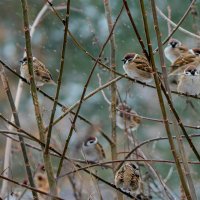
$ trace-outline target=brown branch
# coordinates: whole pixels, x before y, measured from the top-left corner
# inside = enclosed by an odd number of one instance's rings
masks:
[[[28,7],[27,0],[21,0],[23,15],[24,29],[26,45],[26,49],[28,64],[28,69],[30,77],[30,81],[31,91],[32,98],[35,111],[35,115],[38,127],[40,138],[40,139],[44,144],[45,142],[45,136],[43,120],[41,115],[40,110],[39,103],[37,95],[37,91],[34,79],[33,68],[32,52],[31,47],[31,40],[29,28],[28,9]],[[49,184],[50,190],[53,194],[57,195],[56,182],[55,182],[53,170],[50,156],[43,153],[43,157],[44,161],[45,169],[46,170]]]
[[[111,130],[112,140],[114,143],[114,145],[111,145],[111,155],[113,160],[116,160],[117,158],[117,149],[116,144],[117,144],[116,125],[116,103],[117,99],[116,94],[116,82],[113,82],[111,85],[111,112]],[[109,33],[112,33],[112,34],[109,40],[110,40],[110,59],[111,63],[110,68],[113,68],[111,69],[116,70],[116,50],[115,37],[114,32],[112,32],[113,26],[111,9],[109,0],[103,0],[105,12]],[[116,78],[116,76],[114,72],[111,72],[111,78],[112,80]],[[113,172],[115,175],[115,167],[113,164]],[[117,198],[121,198],[122,200],[122,196]]]
[[[161,91],[160,81],[158,76],[156,67],[153,55],[153,52],[151,42],[148,25],[146,11],[145,9],[143,0],[140,0],[141,9],[143,18],[143,22],[144,24],[146,37],[148,45],[148,48],[150,56],[150,62],[152,66],[154,73],[154,78],[156,86],[158,98],[159,98],[159,102],[160,106],[164,121],[164,123],[166,131],[170,145],[172,154],[176,163],[177,170],[183,186],[187,195],[187,196],[191,198],[190,193],[188,189],[184,174],[180,163],[180,159],[175,148],[175,145],[173,140],[172,135],[168,121],[167,113]],[[166,87],[168,87],[166,79],[165,80]],[[164,90],[166,89],[164,88],[163,88]]]
[[[1,78],[3,85],[3,87],[7,95],[8,100],[12,111],[12,113],[14,120],[15,124],[19,127],[20,127],[20,123],[17,111],[12,95],[8,81],[8,80],[4,71],[4,68],[2,67],[0,67],[0,72]],[[35,187],[35,186],[31,170],[29,159],[27,153],[26,147],[24,142],[24,138],[20,135],[19,136],[20,144],[24,161],[25,167],[29,182],[31,186],[31,187]],[[37,193],[34,191],[32,191],[32,194],[34,199],[38,199]],[[11,155],[6,155],[9,156]]]
[[[58,99],[60,91],[62,78],[64,67],[65,54],[66,48],[68,28],[69,23],[70,7],[70,0],[68,0],[67,3],[66,16],[65,21],[65,25],[63,41],[61,56],[60,65],[59,75],[58,77],[56,93],[54,100],[53,106],[50,119],[48,130],[47,136],[45,149],[44,152],[46,154],[48,154],[49,144],[50,146],[51,134],[53,126],[53,122],[56,110],[57,104]],[[49,0],[48,3],[50,3]]]
[[[0,174],[0,178],[8,181],[15,184],[30,190],[44,195],[51,197],[56,200],[64,200],[64,199],[53,195],[49,193],[47,193],[43,191],[37,189],[22,183],[20,183],[14,180],[8,178],[1,175]]]
[[[183,161],[183,165],[185,172],[185,176],[188,182],[188,185],[190,190],[190,194],[192,199],[197,199],[195,190],[194,185],[192,179],[187,161],[187,158],[186,158],[184,146],[181,139],[178,124],[174,115],[175,114],[172,114],[172,118],[174,122],[173,124],[174,126],[174,130],[177,137],[177,142],[181,159]],[[158,44],[159,56],[161,65],[165,88],[166,88],[166,92],[170,99],[171,100],[172,100],[171,94],[171,93],[168,82],[166,67],[164,60],[164,54],[162,46],[161,38],[161,34],[159,28],[157,16],[155,1],[153,0],[151,0],[151,4],[154,22],[154,26],[156,33]],[[172,101],[171,101],[172,106],[173,105]]]
[[[1,60],[0,59],[0,63],[7,69],[22,80],[24,82],[27,84],[31,84],[29,82],[17,73],[17,72],[7,65]],[[48,98],[49,100],[54,101],[54,98],[46,93],[44,91],[39,88],[37,88],[37,92],[38,91],[44,96]],[[102,129],[100,129],[98,130],[103,137],[111,144],[113,143],[112,141]],[[92,123],[88,120],[79,114],[78,116],[80,120],[81,120],[91,126],[92,126]],[[68,108],[68,107],[58,101],[57,100],[57,105],[64,110],[67,110]],[[75,115],[75,112],[74,111],[70,111],[71,114]],[[119,76],[117,80],[121,79]]]
[[[68,137],[65,144],[62,157],[60,161],[57,173],[57,177],[60,174],[61,170],[64,157],[66,152],[68,148],[68,145],[72,135],[74,128],[75,130],[75,125],[78,114],[80,110],[81,106],[83,102],[83,99],[84,97],[88,86],[93,73],[96,67],[98,62],[96,61],[90,73],[86,83],[85,85],[80,99],[80,103],[77,109],[76,113],[72,122],[72,123]],[[103,51],[109,40],[112,35],[112,33],[122,12],[123,8],[123,5],[118,16],[117,17],[115,22],[109,35],[106,40],[106,41],[103,46],[100,52],[97,60],[100,59],[101,55],[102,55]]]
[[[129,8],[128,4],[126,0],[123,0],[124,5],[126,9],[126,12],[128,16],[133,28],[135,33],[142,48],[143,52],[148,59],[149,57],[149,55],[146,49],[142,39],[138,30],[135,24]]]
[[[158,7],[156,7],[157,10],[162,17],[168,21],[168,23],[169,23],[175,27],[170,34],[166,37],[162,43],[163,45],[167,43],[168,41],[176,31],[178,29],[187,34],[191,36],[192,37],[197,38],[195,39],[200,39],[200,36],[199,36],[188,31],[180,27],[180,26],[185,19],[188,15],[189,14],[192,7],[196,1],[197,0],[192,0],[192,1],[184,14],[180,20],[177,24],[174,23],[164,15]],[[157,47],[154,51],[154,54],[158,49]]]

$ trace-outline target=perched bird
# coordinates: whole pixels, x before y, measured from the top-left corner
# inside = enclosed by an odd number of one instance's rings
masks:
[[[184,53],[188,52],[188,48],[186,46],[182,45],[182,44],[179,40],[175,39],[171,39],[166,47],[165,46],[164,53],[166,58],[172,63],[174,63],[178,57],[182,55]]]
[[[192,64],[197,66],[198,65],[200,64],[200,57],[197,52],[195,53],[191,52],[194,50],[190,49],[192,50],[189,50],[189,52],[183,54],[179,57],[177,59],[170,67],[171,69],[169,75],[173,75],[183,73],[184,71],[188,66],[188,64]]]
[[[44,166],[41,166],[39,170],[36,173],[34,177],[34,180],[36,188],[44,192],[49,193],[49,185],[45,169],[44,170]],[[47,197],[46,196],[38,193],[39,198],[42,200],[43,200]]]
[[[170,73],[176,70],[181,68],[186,65],[193,62],[197,59],[197,56],[194,54],[190,52],[185,52],[187,53],[184,53],[178,57],[175,61],[175,63],[174,61],[170,67],[171,69],[170,68]],[[183,70],[184,72],[184,69]]]
[[[179,82],[178,81],[177,91],[183,93],[185,93],[191,95],[196,95],[200,94],[200,65],[188,64],[186,69],[184,71],[182,75],[180,75]]]
[[[173,75],[173,77],[172,82],[177,84],[178,77],[174,75],[179,74],[180,74],[184,72],[184,70],[188,67],[188,63],[189,64],[199,65],[197,64],[200,63],[200,55],[199,57],[197,53],[194,53],[192,49],[191,48],[188,52],[184,53],[176,59],[174,63],[170,66],[171,70],[170,68],[169,76]]]
[[[127,102],[122,102],[124,103],[119,103],[117,107],[116,121],[116,125],[121,129],[126,130],[136,131],[139,126],[141,122],[141,117],[133,110],[125,103]]]
[[[35,83],[37,87],[40,87],[47,83],[56,85],[56,83],[54,82],[50,73],[44,64],[40,61],[37,58],[33,57],[33,71],[34,75]],[[21,62],[21,73],[22,77],[23,77],[29,81],[30,79],[30,77],[28,67],[28,61],[26,56],[23,60],[19,61]]]
[[[200,48],[193,48],[189,50],[191,53],[197,56],[200,56]]]
[[[104,150],[102,146],[98,141],[97,137],[91,136],[90,137],[86,139],[82,146],[82,148],[83,154],[86,159],[86,160],[94,162],[98,162],[106,158],[106,156]]]
[[[116,172],[115,177],[115,183],[116,187],[118,187],[128,192],[135,192],[140,188],[141,180],[139,173],[139,169],[138,168],[135,164],[131,163],[126,163]]]
[[[153,77],[152,72],[153,72],[149,62],[148,61],[144,56],[134,53],[127,53],[122,60],[124,62],[123,67],[123,68],[129,77],[134,78],[140,81],[148,83],[152,81]]]

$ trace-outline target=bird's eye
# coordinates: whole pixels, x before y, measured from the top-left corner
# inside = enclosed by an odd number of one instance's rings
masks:
[[[191,72],[190,71],[186,71],[185,74],[186,75],[191,75]]]
[[[125,64],[126,63],[126,59],[122,59],[123,63]]]
[[[134,59],[132,58],[130,58],[129,57],[128,62],[130,62]]]
[[[23,62],[26,62],[27,61],[27,57],[26,56],[23,60]]]
[[[195,75],[199,75],[199,72],[197,71],[195,71]]]
[[[89,140],[89,144],[93,144],[95,142],[91,140],[90,142]]]

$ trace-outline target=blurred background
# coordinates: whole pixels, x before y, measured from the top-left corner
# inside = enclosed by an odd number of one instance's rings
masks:
[[[109,33],[104,8],[103,1],[83,0],[71,1],[69,28],[74,36],[88,52],[97,57]],[[20,65],[19,61],[22,59],[25,46],[25,40],[23,28],[23,22],[21,5],[19,1],[5,0],[0,0],[0,18],[2,19],[0,23],[0,59],[20,73]],[[97,128],[102,128],[108,136],[111,136],[111,121],[109,115],[109,106],[105,101],[101,93],[99,92],[84,102],[79,113],[93,123],[95,127],[91,127],[82,121],[78,120],[76,125],[76,129],[71,140],[69,151],[68,155],[74,158],[83,158],[81,154],[80,147],[83,140],[89,135],[96,135],[106,151],[107,160],[111,160],[109,143],[98,133]],[[52,11],[49,8],[38,24],[32,40],[32,49],[33,55],[41,60],[48,68],[52,74],[54,80],[57,80],[60,62],[63,39],[64,27]],[[59,101],[69,107],[79,100],[89,74],[94,64],[94,62],[75,45],[69,36],[68,39],[63,77]],[[140,115],[155,118],[162,119],[158,100],[156,90],[123,79],[117,82],[117,86],[122,100],[124,100]],[[122,57],[128,52],[136,52],[141,54],[142,50],[128,18],[125,9],[118,22],[114,32],[116,43],[116,70],[121,73],[124,73],[122,66]],[[33,107],[28,85],[24,84],[23,92],[19,108],[19,116],[22,128],[37,136],[38,134]],[[192,110],[186,103],[186,98],[177,95],[173,95],[174,104],[184,124],[198,126],[200,125],[199,109],[199,100],[192,100],[195,106],[196,111]],[[135,135],[139,143],[145,140],[157,137],[166,136],[166,132],[162,123],[143,120]],[[159,9],[166,15],[168,15],[167,8],[169,6],[171,10],[171,18],[173,22],[178,23],[188,7],[191,1],[187,0],[167,1],[157,0],[156,2]],[[163,140],[143,146],[142,149],[147,157],[150,159],[173,160],[170,150],[169,144],[167,140]],[[53,128],[52,135],[52,145],[62,151],[67,134],[68,135],[73,115],[68,115],[63,119]],[[166,184],[178,196],[180,187],[178,176],[174,164],[164,163],[151,163],[162,178],[166,178],[171,167],[175,168]],[[14,178],[19,181],[23,181],[25,176],[23,168],[23,164],[18,143],[13,143],[11,170]],[[181,27],[198,35],[200,35],[199,21],[200,1],[197,1],[189,14],[182,24]],[[144,41],[145,37],[140,8],[139,1],[128,1],[135,22]],[[98,65],[87,89],[87,94],[99,86],[97,75],[99,73],[103,83],[109,81],[110,76],[109,72]],[[45,97],[39,94],[39,99],[43,117],[46,126],[48,125],[53,103]],[[178,30],[173,37],[178,39],[190,48],[200,47],[200,41]],[[40,1],[28,0],[30,26],[38,13],[44,5],[45,1]],[[11,111],[1,82],[0,87],[0,112],[9,119],[11,115]],[[153,50],[157,47],[156,37],[153,25],[151,9],[149,1],[145,1],[145,5],[147,10]],[[198,165],[190,165],[192,175],[199,198],[200,196],[200,178],[199,174],[200,170]],[[13,96],[15,96],[19,79],[10,72],[6,70]],[[30,158],[33,168],[42,162],[41,154],[36,151],[29,149]],[[126,140],[126,136],[123,131],[117,128],[118,148],[118,152],[123,151]],[[166,38],[168,34],[167,22],[158,13],[158,17],[162,39]],[[114,22],[122,5],[122,1],[111,1],[112,16]],[[52,3],[64,19],[65,17],[65,1],[57,0]],[[0,134],[0,165],[2,170],[6,138]],[[111,170],[103,170],[98,168],[98,174],[109,182],[113,182]],[[102,59],[105,64],[109,65],[110,55],[110,46],[108,44],[103,53]],[[42,89],[51,96],[55,96],[56,86],[45,85]],[[113,192],[100,183],[106,199],[112,199]],[[74,199],[71,189],[65,189],[61,186],[61,196],[68,195],[68,199]],[[187,157],[191,160],[197,160],[186,143]],[[198,129],[187,129],[188,133],[196,134],[200,133]],[[9,126],[0,119],[0,128],[5,129]],[[158,54],[155,54],[158,70],[161,71]],[[104,91],[109,99],[111,95],[110,88],[106,88]],[[88,199],[87,194],[91,192],[87,187],[82,199]],[[58,106],[56,114],[56,118],[62,114],[62,111]],[[63,178],[60,182],[68,184],[68,178]],[[196,136],[194,142],[198,148],[199,139]],[[55,169],[56,171],[58,160],[54,158]],[[166,64],[168,67],[170,63],[166,60]],[[84,174],[79,178],[84,180]],[[79,180],[76,184],[80,184]],[[156,197],[153,199],[160,199]]]

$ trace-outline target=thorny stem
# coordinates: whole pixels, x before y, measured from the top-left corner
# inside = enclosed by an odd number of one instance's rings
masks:
[[[12,113],[16,126],[20,127],[20,123],[18,115],[13,98],[11,92],[7,77],[6,77],[3,66],[2,68],[1,66],[0,72],[1,78],[5,92],[6,92],[9,102],[12,112]],[[24,139],[23,137],[19,135],[19,139],[23,156],[24,161],[25,165],[25,167],[27,174],[29,182],[31,187],[35,187],[31,170],[30,164],[27,153],[25,144]],[[34,199],[38,199],[37,193],[34,191],[32,191],[32,194]]]
[[[88,77],[87,81],[85,85],[80,99],[80,103],[77,109],[76,113],[72,122],[72,123],[68,137],[65,144],[61,160],[60,161],[57,173],[57,175],[58,177],[61,171],[62,166],[65,154],[68,148],[69,142],[71,138],[74,128],[75,130],[75,125],[78,114],[80,110],[81,106],[83,102],[83,99],[84,97],[88,86],[93,73],[97,65],[98,61],[96,61]],[[117,17],[115,22],[110,33],[105,42],[101,50],[97,59],[98,60],[100,59],[104,49],[106,46],[110,38],[119,18],[121,15],[123,9],[123,5],[118,16]]]
[[[152,85],[148,84],[145,83],[131,78],[126,75],[124,75],[115,71],[113,72],[117,74],[117,75],[121,75],[115,79],[112,80],[96,89],[85,97],[84,100],[85,100],[92,96],[92,93],[95,94],[102,89],[109,86],[112,82],[117,81],[123,78],[127,78],[126,79],[134,82],[135,83],[154,89],[156,89],[156,87]],[[2,61],[0,59],[0,63],[7,69],[22,80],[24,82],[27,84],[30,84],[22,77],[16,72],[7,65]],[[72,106],[68,107],[58,101],[57,102],[58,106],[64,110],[65,112],[69,113],[76,114],[69,108],[71,108],[76,105],[75,104]],[[192,98],[195,99],[200,99],[200,97],[199,97],[195,95],[189,95],[185,93],[181,93],[172,90],[171,93],[178,95],[179,95]],[[141,119],[148,120],[162,123],[164,122],[163,119],[159,119],[151,118],[145,116],[141,116],[140,114]],[[39,88],[36,89],[41,93],[41,94],[49,99],[49,100],[54,101],[54,98],[50,96]],[[112,143],[114,144],[110,138],[101,130],[103,129],[100,129],[98,130],[107,141],[112,144]],[[194,129],[200,129],[200,126],[195,126],[183,124],[181,122],[180,127],[181,125],[184,127]],[[82,116],[80,114],[78,117],[86,123],[90,125],[92,125],[93,124]],[[123,111],[125,114],[133,115],[133,114]],[[169,124],[173,124],[174,123],[169,121]],[[65,113],[63,114],[66,115]],[[100,62],[99,64],[101,64]],[[78,105],[78,102],[77,103]]]
[[[5,150],[4,165],[4,169],[7,169],[9,165],[9,161],[11,156],[5,156],[7,155],[11,155],[11,149],[12,143],[10,139],[8,138],[7,137]],[[35,28],[38,24],[41,18],[44,14],[48,8],[48,6],[49,5],[45,4],[38,14],[34,21],[32,25],[30,34],[32,38],[35,30]],[[15,105],[17,111],[19,106],[19,105],[22,94],[23,88],[23,83],[21,79],[20,79],[18,83],[15,99]],[[2,195],[6,193],[8,182],[4,180],[3,179],[1,189],[1,193]],[[4,174],[6,176],[8,176],[8,170],[6,170]],[[11,118],[11,121],[13,121],[13,115]],[[53,0],[49,0],[51,1]]]
[[[116,94],[116,84],[114,81],[111,85],[111,117],[112,137],[112,141],[116,144],[112,145],[111,144],[111,149],[112,159],[117,159],[117,154],[116,143],[117,139],[116,132]],[[110,38],[110,62],[111,60],[110,67],[114,70],[116,70],[116,58],[115,60],[116,55],[115,54],[116,50],[115,37],[113,32],[112,35]],[[109,0],[103,0],[104,3],[105,13],[106,16],[109,33],[112,31],[113,24],[111,15],[112,17],[111,11],[110,4]],[[111,80],[116,78],[116,77],[115,73],[111,72]],[[115,166],[113,166],[113,170],[115,170]]]
[[[200,39],[200,36],[193,33],[185,29],[184,29],[181,27],[176,24],[172,21],[165,15],[164,14],[157,6],[156,8],[161,17],[168,21],[172,26],[177,27],[178,26],[178,30],[179,30],[188,35],[196,39]],[[190,7],[189,9],[191,9]]]
[[[112,128],[111,132],[112,136],[112,140],[114,143],[114,145],[111,145],[111,152],[112,160],[116,160],[117,158],[117,145],[116,124],[116,110],[117,104],[116,106],[117,100],[116,91],[117,89],[116,82],[113,82],[111,85],[111,106],[110,104],[111,110],[110,108],[111,116],[111,128]],[[113,68],[111,69],[116,70],[116,51],[115,36],[114,34],[112,31],[113,24],[112,19],[112,15],[111,11],[110,2],[109,0],[103,0],[104,4],[105,13],[108,27],[108,28],[110,34],[112,32],[112,34],[110,38],[110,68]],[[123,200],[123,196],[122,193],[118,192],[117,193],[118,200]],[[113,175],[115,175],[115,170],[117,165],[114,162],[112,167],[113,169]],[[111,72],[111,79],[115,79],[116,78],[116,74],[113,72]]]
[[[47,154],[48,154],[48,151],[51,138],[51,134],[53,125],[52,122],[53,122],[56,110],[57,104],[58,99],[61,86],[62,77],[64,68],[65,52],[66,51],[67,35],[69,22],[70,8],[70,0],[68,0],[67,3],[66,15],[65,22],[64,36],[62,49],[60,65],[59,75],[57,83],[57,88],[55,97],[52,111],[49,124],[47,136],[47,139],[44,153]]]
[[[7,181],[20,186],[28,189],[35,192],[48,196],[53,198],[51,199],[60,200],[65,200],[62,198],[60,198],[51,194],[45,192],[32,187],[22,183],[20,183],[12,179],[10,179],[4,176],[0,175],[1,180],[2,179],[5,179]]]
[[[21,80],[27,84],[31,84],[30,83],[16,72],[10,67],[7,65],[1,60],[0,61],[0,62],[4,67],[10,71],[15,75],[21,79]],[[98,129],[98,130],[103,137],[111,144],[115,144],[112,141],[102,129]],[[41,94],[49,99],[49,100],[54,101],[54,98],[43,91],[39,88],[36,89],[41,93]],[[88,120],[79,114],[78,116],[80,120],[81,120],[91,126],[92,126],[92,123]],[[67,110],[68,108],[68,107],[58,101],[57,100],[57,105],[64,110]],[[116,81],[122,78],[122,75],[121,77],[118,77],[114,80]],[[73,111],[69,111],[74,115],[75,115],[75,112]],[[113,79],[112,81],[114,81]]]
[[[195,200],[196,199],[197,199],[195,190],[191,175],[187,161],[187,160],[184,147],[180,133],[179,129],[178,124],[173,113],[171,113],[173,121],[174,121],[173,126],[174,124],[174,130],[177,137],[177,142],[179,150],[179,152],[182,157],[183,164],[185,172],[185,176],[188,182],[188,185],[190,189],[191,198]],[[168,82],[167,78],[167,74],[166,67],[164,60],[164,56],[161,39],[161,34],[159,28],[157,17],[155,1],[153,0],[151,0],[151,4],[154,21],[154,26],[156,33],[158,44],[159,55],[161,64],[165,87],[168,95],[172,102],[172,100],[171,93]]]
[[[136,25],[135,24],[132,16],[128,5],[126,0],[123,0],[124,5],[126,9],[126,12],[128,16],[133,28],[135,33],[142,48],[143,52],[148,59],[149,57],[149,55],[146,49],[142,39],[138,30],[137,29]]]
[[[35,115],[38,127],[40,138],[40,140],[44,143],[45,143],[45,139],[44,126],[42,118],[40,111],[38,98],[37,95],[37,91],[34,79],[33,68],[32,56],[31,43],[30,33],[29,28],[28,9],[28,5],[26,0],[21,0],[22,8],[23,12],[24,28],[26,44],[26,49],[28,64],[28,68],[30,76],[30,80],[31,92],[33,102],[35,111]],[[44,164],[48,179],[50,190],[52,194],[57,195],[57,191],[56,184],[54,177],[52,165],[50,155],[47,155],[43,153]],[[42,148],[44,149],[43,145]]]
[[[184,14],[180,20],[176,25],[175,27],[169,35],[163,40],[162,45],[166,44],[168,41],[176,31],[179,27],[180,29],[180,26],[185,19],[188,15],[190,12],[191,8],[194,4],[196,1],[197,0],[192,0],[191,4],[189,6]],[[168,27],[170,27],[170,21],[169,23],[170,18],[167,22],[168,22]],[[154,51],[154,54],[158,49],[157,47]],[[157,6],[156,9],[160,12],[159,8]]]
[[[150,62],[152,66],[152,68],[154,72],[154,78],[156,86],[158,96],[161,110],[163,115],[164,123],[166,131],[169,141],[172,153],[176,163],[176,165],[181,182],[183,186],[188,197],[190,197],[189,199],[191,199],[191,197],[190,193],[188,189],[184,174],[182,168],[181,169],[180,159],[176,151],[175,146],[170,129],[169,122],[168,124],[168,119],[164,102],[161,91],[161,88],[159,78],[157,72],[153,55],[153,52],[150,38],[148,25],[146,12],[144,7],[144,3],[143,0],[140,0],[142,13],[144,26],[145,28],[145,32],[148,45],[148,48],[150,56]]]

